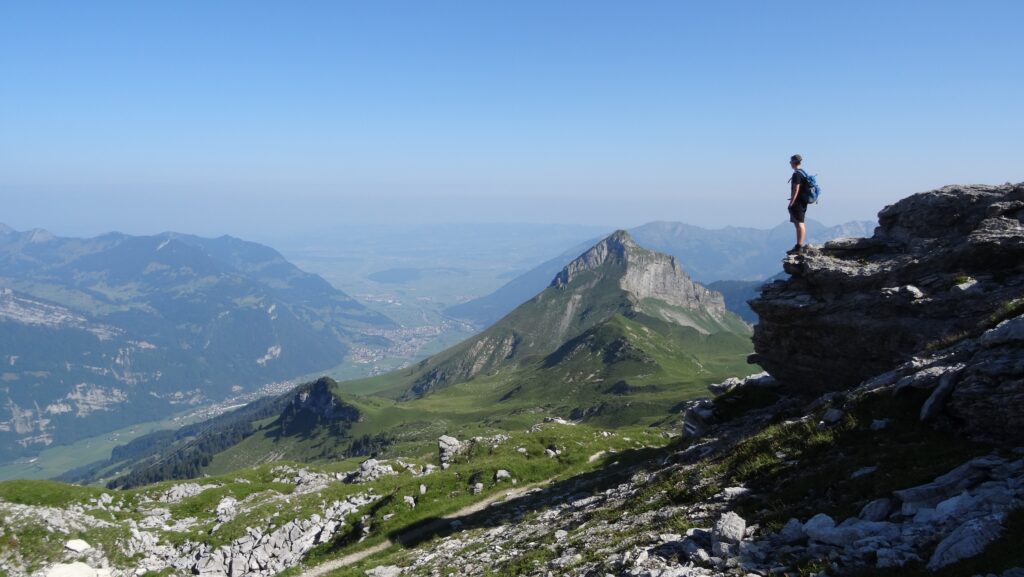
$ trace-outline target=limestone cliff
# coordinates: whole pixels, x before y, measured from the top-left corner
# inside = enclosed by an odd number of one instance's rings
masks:
[[[551,287],[565,288],[584,271],[594,270],[611,263],[623,268],[624,272],[619,281],[619,286],[639,301],[649,298],[660,300],[670,305],[691,309],[700,308],[719,316],[726,310],[722,295],[706,288],[690,279],[684,272],[674,257],[645,249],[636,244],[627,232],[620,230],[603,240],[566,266],[552,281]]]

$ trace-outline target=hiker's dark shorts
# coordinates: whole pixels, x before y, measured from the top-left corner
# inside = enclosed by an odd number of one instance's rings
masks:
[[[804,223],[805,219],[805,216],[808,204],[798,199],[788,208],[790,216],[790,222],[795,223]]]

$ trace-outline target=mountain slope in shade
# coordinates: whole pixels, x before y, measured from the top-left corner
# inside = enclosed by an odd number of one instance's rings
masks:
[[[90,239],[61,239],[43,231],[17,232],[8,228],[0,233],[0,360],[2,364],[0,396],[0,461],[27,454],[52,444],[61,444],[146,420],[160,418],[195,403],[227,396],[233,388],[254,386],[330,368],[342,362],[351,343],[377,339],[364,333],[365,329],[393,326],[391,320],[372,312],[317,276],[302,272],[271,248],[229,237],[211,239],[168,233],[145,238],[113,233]]]

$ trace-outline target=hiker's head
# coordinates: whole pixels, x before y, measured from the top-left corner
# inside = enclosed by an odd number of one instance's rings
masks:
[[[790,163],[792,167],[796,168],[800,166],[802,162],[802,156],[799,154],[795,154],[791,156]]]

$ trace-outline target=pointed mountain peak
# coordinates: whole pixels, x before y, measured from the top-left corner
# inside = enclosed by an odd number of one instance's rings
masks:
[[[623,249],[639,247],[627,231],[621,229],[616,231],[604,239],[600,244],[605,243],[610,246],[619,247]]]
[[[38,228],[27,232],[27,238],[30,243],[40,243],[49,242],[55,240],[56,236],[44,229]]]
[[[16,232],[15,229],[14,229],[7,225],[3,223],[0,223],[0,235],[6,235],[11,234]]]
[[[639,249],[642,249],[634,240],[626,230],[617,230],[590,249],[579,258],[583,258],[592,253],[605,255],[605,259],[609,256],[616,257],[621,257],[625,256],[627,252]]]
[[[721,294],[709,290],[688,277],[674,257],[640,247],[626,231],[619,230],[602,240],[568,265],[555,277],[550,286],[554,288],[588,292],[592,283],[587,282],[582,286],[573,288],[574,281],[590,271],[600,278],[614,283],[638,303],[653,299],[675,307],[706,310],[714,317],[720,317],[725,313],[724,301]]]
[[[550,286],[560,287],[566,285],[583,272],[600,268],[610,262],[622,264],[626,263],[630,254],[635,252],[645,250],[638,246],[626,230],[618,230],[602,240],[567,265],[553,280]]]

